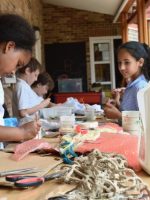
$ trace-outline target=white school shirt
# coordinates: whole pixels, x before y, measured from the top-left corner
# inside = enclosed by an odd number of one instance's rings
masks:
[[[3,105],[4,103],[4,92],[2,84],[0,79],[0,125],[4,125],[4,119],[3,121],[4,111]],[[3,142],[0,142],[0,149],[3,149],[4,147]]]
[[[13,93],[13,112],[14,116],[19,117],[19,113],[18,110],[27,109],[31,108],[39,104],[44,100],[43,97],[38,96],[27,82],[22,79],[18,78],[17,79],[16,85],[15,87],[15,91]]]

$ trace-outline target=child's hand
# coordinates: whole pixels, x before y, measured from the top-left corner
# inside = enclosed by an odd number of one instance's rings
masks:
[[[115,99],[108,99],[105,105],[109,104],[107,105],[111,104],[115,106],[116,106],[116,102]]]
[[[104,109],[104,113],[107,118],[114,119],[120,119],[121,117],[121,113],[114,105],[109,102],[108,101],[105,105]]]
[[[23,124],[23,125],[19,127],[22,131],[23,135],[23,140],[28,140],[36,137],[36,136],[40,130],[41,125],[39,121],[31,121],[33,122],[29,122],[25,124]]]
[[[40,105],[41,109],[49,106],[50,102],[50,100],[52,99],[48,98],[44,100],[40,103]]]
[[[114,98],[119,95],[122,95],[124,93],[125,87],[120,87],[122,88],[117,88],[112,90],[112,95]]]
[[[116,103],[116,107],[119,107],[120,105],[120,101],[125,89],[124,87],[120,88],[117,88],[112,91],[112,95]]]

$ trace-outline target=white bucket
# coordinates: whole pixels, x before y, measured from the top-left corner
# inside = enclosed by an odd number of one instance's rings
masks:
[[[141,132],[141,127],[140,116],[140,112],[138,111],[122,111],[122,124],[123,130],[129,133],[134,135],[138,135],[139,136]]]

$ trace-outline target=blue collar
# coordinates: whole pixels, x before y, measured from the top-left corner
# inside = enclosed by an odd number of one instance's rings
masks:
[[[131,87],[137,83],[142,80],[146,80],[145,76],[142,74],[141,75],[137,77],[134,81],[130,81],[127,86],[127,88]]]

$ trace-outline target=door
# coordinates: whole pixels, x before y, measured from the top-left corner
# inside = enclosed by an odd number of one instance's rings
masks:
[[[55,92],[58,92],[58,80],[59,78],[64,79],[68,79],[66,78],[73,79],[81,78],[82,80],[82,89],[83,91],[87,91],[87,82],[86,63],[86,55],[85,42],[76,42],[74,43],[62,43],[46,44],[45,47],[45,59],[46,69],[51,75],[55,82]]]

